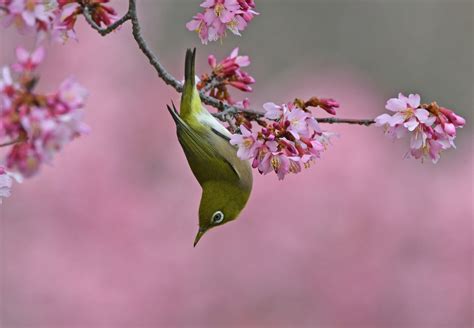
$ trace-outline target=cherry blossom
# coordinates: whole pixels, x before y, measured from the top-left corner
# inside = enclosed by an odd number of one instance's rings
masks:
[[[79,1],[75,0],[57,0],[58,4],[58,8],[55,12],[54,18],[52,21],[51,33],[53,40],[58,41],[63,43],[69,39],[73,39],[78,40],[74,29],[78,16],[84,14],[84,7],[87,6],[89,10],[92,20],[99,26],[108,26],[115,22],[117,18],[116,11],[111,7],[104,4],[111,2],[108,0],[83,0]]]
[[[210,83],[218,82],[216,85],[209,89],[209,95],[217,99],[225,101],[230,104],[235,104],[226,86],[231,86],[245,92],[251,92],[252,90],[250,85],[255,83],[255,79],[248,73],[240,69],[250,65],[250,58],[247,56],[243,56],[239,55],[239,49],[235,48],[228,57],[219,62],[218,63],[214,55],[210,55],[208,58],[208,62],[212,69],[211,75],[205,74],[201,76],[201,80],[198,84],[198,88],[204,88]]]
[[[111,0],[83,0],[79,1],[75,0],[0,0],[0,13],[3,17],[3,25],[7,27],[13,25],[22,33],[37,32],[38,40],[41,41],[48,36],[55,41],[64,42],[71,38],[76,39],[74,27],[78,16],[83,14],[84,6],[88,7],[93,21],[98,25],[108,26],[116,20],[116,12],[112,7],[105,5]]]
[[[17,47],[16,52],[17,63],[12,64],[12,68],[17,72],[24,72],[33,70],[42,62],[44,58],[45,52],[43,47],[39,47],[30,53],[22,47]]]
[[[410,136],[410,149],[405,156],[423,160],[426,156],[431,159],[433,163],[437,163],[442,152],[452,147],[455,148],[454,140],[456,136],[456,128],[460,128],[464,126],[465,120],[449,109],[439,106],[434,102],[430,104],[421,104],[421,97],[417,94],[411,94],[407,97],[401,93],[396,98],[392,98],[387,101],[386,109],[393,112],[393,115],[385,114],[378,116],[375,120],[377,126],[384,127],[386,135],[393,139],[398,139],[408,135]]]
[[[254,9],[256,3],[252,0],[205,0],[201,5],[205,11],[195,15],[191,21],[186,24],[188,30],[197,32],[203,44],[206,44],[210,41],[215,41],[224,37],[227,30],[231,31],[234,35],[241,35],[239,31],[243,31],[254,16],[259,14]]]
[[[33,30],[42,31],[47,31],[50,27],[50,22],[54,16],[53,12],[57,7],[56,1],[52,0],[0,0],[0,5],[3,9],[3,17],[4,15],[3,25],[7,27],[13,24],[20,32],[25,33]]]
[[[259,145],[260,141],[257,140],[257,133],[249,131],[245,126],[241,126],[240,129],[241,134],[233,134],[230,143],[233,145],[240,145],[237,152],[237,156],[240,158],[249,159],[255,156],[258,150]]]
[[[263,105],[266,121],[259,121],[260,130],[251,130],[240,124],[240,133],[234,134],[229,142],[238,147],[238,157],[244,160],[252,160],[252,166],[262,174],[267,174],[274,171],[281,181],[288,173],[298,173],[312,164],[327,147],[333,134],[323,131],[316,120],[310,112],[298,106],[299,102],[277,105],[269,101]]]
[[[55,92],[48,94],[35,93],[34,88],[38,80],[34,71],[44,56],[44,51],[39,48],[30,53],[22,48],[17,48],[18,62],[10,66],[17,68],[18,75],[13,77],[9,68],[4,66],[0,86],[0,145],[5,147],[11,146],[4,162],[9,172],[16,173],[23,177],[30,177],[36,174],[43,163],[51,163],[55,155],[68,143],[77,137],[88,132],[88,127],[82,122],[84,102],[88,92],[72,78],[66,79]]]

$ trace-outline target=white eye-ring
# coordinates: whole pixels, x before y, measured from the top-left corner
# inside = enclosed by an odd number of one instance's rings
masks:
[[[220,223],[224,220],[224,216],[223,212],[220,211],[216,211],[212,216],[212,223],[214,224],[218,224]]]

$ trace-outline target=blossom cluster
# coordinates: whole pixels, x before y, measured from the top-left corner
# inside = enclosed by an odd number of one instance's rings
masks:
[[[105,5],[111,0],[0,0],[0,13],[3,17],[3,25],[7,27],[13,24],[21,33],[37,32],[40,40],[49,36],[55,41],[64,42],[70,38],[76,39],[74,27],[78,15],[82,14],[84,6],[88,6],[92,18],[97,25],[111,25],[116,18],[116,14],[114,9]]]
[[[255,6],[254,0],[206,0],[200,4],[204,11],[197,14],[186,25],[188,30],[197,32],[202,43],[206,44],[210,41],[215,41],[224,37],[227,30],[231,31],[234,35],[240,35],[240,31],[243,31],[254,16],[259,14],[254,10]]]
[[[209,91],[209,95],[217,99],[225,101],[230,104],[235,104],[226,86],[231,86],[245,92],[252,92],[251,84],[255,83],[255,79],[248,73],[240,69],[250,65],[250,60],[248,56],[242,56],[238,55],[239,49],[235,48],[228,57],[218,63],[214,55],[210,55],[208,58],[208,62],[212,69],[211,75],[203,74],[198,85],[198,89],[206,88],[209,84],[212,88],[207,89]],[[217,82],[216,85],[212,83]]]
[[[455,148],[454,140],[456,136],[456,128],[462,128],[465,124],[465,119],[455,113],[451,110],[440,106],[435,102],[428,104],[421,104],[421,97],[417,94],[410,94],[408,97],[400,93],[397,98],[392,98],[387,101],[386,109],[393,112],[393,115],[385,114],[378,116],[375,120],[377,126],[381,126],[385,128],[385,133],[392,139],[401,138],[408,134],[410,135],[410,149],[405,156],[423,160],[427,157],[431,159],[433,163],[437,163],[440,157],[441,152],[450,148]]]
[[[261,126],[259,130],[252,129],[250,124],[240,124],[240,133],[233,134],[230,143],[239,147],[237,154],[240,159],[252,161],[252,167],[257,169],[262,174],[267,174],[274,171],[281,181],[288,173],[299,173],[304,168],[309,167],[314,160],[318,158],[328,145],[334,133],[323,131],[310,111],[300,106],[301,101],[296,101],[292,103],[277,105],[270,102],[263,105],[265,112],[265,121],[259,120]],[[339,105],[334,101],[332,110]]]
[[[36,174],[43,163],[51,163],[54,155],[73,139],[87,132],[88,128],[82,121],[84,103],[87,91],[71,77],[62,82],[57,91],[49,94],[36,93],[34,89],[38,81],[35,70],[44,57],[44,48],[39,48],[31,53],[22,48],[16,48],[17,62],[9,67],[8,66],[1,68],[0,83],[0,147],[10,147],[4,160],[0,160],[3,186],[7,185],[5,176],[6,172],[22,177],[30,177]],[[1,195],[5,195],[4,190]]]

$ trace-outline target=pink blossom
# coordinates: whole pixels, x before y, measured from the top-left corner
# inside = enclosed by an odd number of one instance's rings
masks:
[[[454,141],[456,134],[456,128],[464,126],[465,120],[450,110],[439,106],[435,103],[421,105],[421,97],[417,94],[411,94],[407,97],[400,93],[398,98],[393,98],[388,100],[386,106],[387,110],[394,112],[394,115],[382,114],[375,119],[375,125],[380,126],[385,128],[385,133],[392,138],[401,138],[408,134],[410,135],[410,149],[406,156],[422,160],[426,157],[430,158],[434,164],[439,160],[441,152],[452,147],[455,148]]]
[[[77,17],[82,11],[82,9],[78,3],[74,2],[75,3],[61,3],[52,22],[51,31],[51,36],[54,42],[64,43],[70,39],[78,40],[74,29]]]
[[[249,56],[239,56],[239,48],[235,48],[230,55],[218,63],[214,55],[210,55],[208,58],[208,62],[213,70],[212,72],[218,77],[225,78],[230,78],[236,75],[242,76],[243,74],[240,68],[249,66],[251,62]],[[248,82],[251,83],[256,82],[251,78],[254,82]]]
[[[56,1],[50,0],[12,0],[10,1],[4,1],[3,7],[5,8],[4,26],[8,26],[14,24],[21,32],[25,32],[33,30],[42,31],[47,31],[50,25],[50,21],[54,15],[53,12],[57,7]]]
[[[210,41],[216,41],[214,40],[209,38],[209,27],[205,21],[204,18],[204,14],[202,13],[197,13],[193,18],[193,19],[186,24],[187,29],[191,31],[196,31],[203,44],[207,44],[209,40]],[[213,34],[217,36],[217,33]]]
[[[317,139],[319,142],[323,147],[324,150],[328,145],[332,145],[331,139],[335,137],[339,137],[339,134],[334,132],[327,131],[322,131]]]
[[[240,6],[237,0],[205,0],[201,5],[201,7],[206,8],[206,14],[208,13],[209,17],[206,19],[208,23],[212,24],[214,20],[218,20],[223,23],[227,23],[231,22],[234,17],[236,13],[240,8]]]
[[[57,98],[58,102],[57,106],[62,105],[69,109],[76,109],[80,108],[84,106],[85,100],[88,94],[87,90],[74,79],[76,78],[69,78],[62,82],[59,88],[59,92],[57,94]]]
[[[9,67],[3,67],[1,72],[0,81],[0,114],[2,113],[2,109],[8,108],[11,106],[12,98],[19,88],[19,86],[17,82],[13,80],[10,69]]]
[[[438,118],[438,122],[440,126],[441,126],[445,133],[451,137],[456,137],[456,128],[462,128],[465,124],[465,119],[462,117],[456,114],[451,110],[443,107],[440,107],[435,104],[431,104],[432,107],[437,110]]]
[[[297,141],[300,137],[300,135],[304,137],[309,137],[310,130],[306,120],[309,116],[309,114],[301,109],[295,108],[288,112],[287,119],[289,123],[287,129],[294,137]]]
[[[270,102],[268,102],[264,104],[263,107],[265,110],[265,117],[268,119],[272,120],[276,120],[280,118],[282,116],[283,112],[283,107],[275,104],[276,103]]]
[[[263,160],[260,166],[261,170],[261,173],[266,174],[271,171],[273,171],[278,175],[279,180],[283,180],[285,175],[291,171],[289,171],[290,165],[290,161],[287,155],[282,153],[268,153]]]
[[[257,134],[250,131],[243,125],[240,128],[241,134],[236,134],[232,135],[230,142],[233,145],[237,145],[238,147],[237,155],[239,158],[248,160],[255,156],[258,149],[259,143],[257,140]]]
[[[320,157],[321,153],[326,149],[330,138],[333,134],[322,131],[316,120],[311,114],[298,107],[293,103],[279,105],[269,102],[264,104],[266,122],[259,120],[260,130],[251,130],[241,125],[241,134],[234,134],[230,143],[239,146],[238,154],[239,158],[252,161],[252,167],[257,169],[261,174],[276,173],[281,181],[288,173],[299,173],[302,169],[310,166],[311,162]]]
[[[41,155],[38,153],[33,145],[29,143],[21,143],[13,146],[6,159],[6,163],[9,170],[17,172],[22,176],[26,178],[30,177],[37,173],[39,169],[41,162]]]
[[[11,148],[7,154],[5,162],[9,171],[25,177],[30,177],[36,174],[43,163],[51,163],[55,155],[68,143],[77,137],[88,132],[88,127],[82,122],[83,116],[82,112],[87,94],[86,90],[72,78],[66,79],[54,93],[46,94],[37,93],[33,90],[37,79],[31,72],[40,62],[43,56],[42,51],[35,50],[31,55],[22,48],[18,48],[17,53],[19,63],[16,63],[18,75],[13,78],[8,67],[2,70],[3,75],[0,81],[0,145],[11,145]]]
[[[255,83],[255,79],[248,73],[241,69],[250,65],[250,58],[247,56],[243,56],[239,55],[239,49],[235,48],[228,57],[219,62],[218,62],[214,55],[210,55],[208,58],[208,62],[212,69],[212,75],[203,74],[197,88],[204,88],[210,83],[219,82],[209,90],[209,95],[217,99],[226,101],[230,104],[235,104],[226,86],[231,86],[245,92],[252,92],[251,84]]]
[[[112,7],[104,5],[110,0],[89,0],[85,1],[67,0],[0,0],[0,6],[4,9],[0,11],[3,15],[3,25],[7,27],[11,25],[16,26],[19,31],[23,33],[36,31],[40,40],[48,36],[52,38],[52,40],[64,43],[70,38],[76,39],[76,35],[74,29],[77,17],[83,13],[83,5],[87,4],[92,20],[99,26],[103,25],[107,26],[113,23],[117,18],[115,10]]]
[[[39,47],[32,52],[31,53],[21,47],[17,47],[16,52],[16,57],[18,62],[13,64],[12,68],[17,72],[33,71],[44,59],[45,52],[43,47]]]
[[[204,11],[195,15],[191,21],[186,24],[188,30],[197,32],[203,44],[207,44],[210,41],[215,41],[225,36],[227,29],[236,35],[240,35],[240,31],[243,31],[247,25],[258,13],[254,11],[255,5],[254,1],[244,0],[206,0],[200,4]]]
[[[338,107],[340,106],[338,102],[331,98],[324,98],[320,99],[319,107],[320,107],[324,110],[330,114],[335,115],[336,115],[336,108],[340,108]]]

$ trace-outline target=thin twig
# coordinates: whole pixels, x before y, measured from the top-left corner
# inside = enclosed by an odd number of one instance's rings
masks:
[[[233,120],[232,121],[232,117],[228,116],[230,117],[227,117],[225,121],[228,123],[230,131],[233,133],[235,133],[237,129],[237,127]]]
[[[105,28],[100,27],[92,18],[89,7],[88,6],[84,6],[83,11],[83,15],[89,25],[94,29],[98,31],[100,35],[104,36],[110,33],[115,30],[122,25],[127,21],[131,19],[130,15],[130,11],[126,11],[128,12],[121,18]]]
[[[0,148],[12,145],[25,141],[27,139],[23,136],[19,136],[18,138],[2,144],[0,144]]]
[[[327,118],[316,118],[317,122],[319,123],[338,124],[342,123],[356,125],[362,125],[369,126],[375,123],[376,122],[372,119],[350,119],[338,118],[331,117]]]
[[[90,13],[90,9],[85,5],[83,14],[87,22],[91,27],[99,32],[103,36],[107,35],[129,20],[132,22],[132,34],[139,48],[148,59],[150,63],[155,69],[162,80],[168,85],[172,86],[177,92],[181,93],[183,89],[182,83],[169,73],[166,69],[160,62],[158,58],[148,46],[141,32],[141,28],[137,14],[136,5],[136,0],[129,0],[129,7],[127,13],[121,18],[106,28],[101,27],[93,21]],[[229,117],[233,117],[236,114],[242,112],[258,117],[263,116],[263,112],[255,109],[247,108],[242,108],[229,105],[205,93],[211,90],[222,82],[214,78],[200,91],[200,95],[202,102],[216,108],[220,111],[212,114],[222,121],[229,121]],[[332,118],[321,118],[316,120],[320,123],[327,123],[332,124],[341,123],[362,125],[369,126],[375,122],[371,119],[364,119],[360,120],[354,119]]]
[[[217,87],[221,85],[223,81],[217,77],[213,75],[212,75],[210,79],[206,84],[201,90],[204,93],[206,93]]]
[[[173,87],[177,92],[182,92],[182,83],[172,76],[165,68],[160,62],[157,57],[148,46],[141,33],[141,27],[138,18],[136,8],[136,0],[129,0],[129,13],[132,24],[132,33],[140,49],[145,55],[148,59],[150,63],[155,69],[162,80],[167,84]]]

